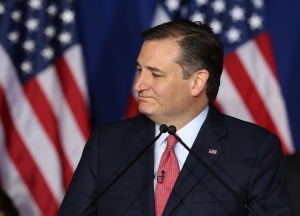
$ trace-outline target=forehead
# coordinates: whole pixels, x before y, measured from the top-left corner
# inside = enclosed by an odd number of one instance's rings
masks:
[[[146,63],[144,64],[149,64],[153,63],[157,64],[165,62],[171,62],[175,63],[179,53],[179,46],[178,42],[174,39],[165,39],[163,40],[157,40],[145,41],[142,46],[138,58],[137,62],[141,64]]]

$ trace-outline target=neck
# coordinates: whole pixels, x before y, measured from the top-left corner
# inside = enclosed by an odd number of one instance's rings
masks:
[[[165,124],[168,126],[173,125],[175,126],[177,130],[179,130],[190,122],[195,118],[204,110],[207,105],[206,103],[206,105],[202,107],[202,108],[195,112],[191,113],[190,114],[183,117],[184,116],[180,116],[180,118],[177,118],[173,116],[169,116],[156,118],[152,116],[148,116],[149,118],[157,124],[160,125]]]

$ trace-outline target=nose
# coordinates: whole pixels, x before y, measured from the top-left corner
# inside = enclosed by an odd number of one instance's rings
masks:
[[[139,92],[144,90],[148,90],[146,89],[150,87],[148,87],[149,85],[147,83],[147,79],[144,73],[140,71],[137,75],[135,79],[134,88],[133,88],[135,92]]]

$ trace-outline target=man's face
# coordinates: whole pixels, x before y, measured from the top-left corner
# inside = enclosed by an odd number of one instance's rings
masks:
[[[179,54],[179,46],[175,40],[168,39],[170,40],[146,41],[144,42],[137,60],[137,66],[138,74],[135,82],[134,89],[138,94],[139,109],[140,113],[146,114],[151,119],[158,124],[180,121],[184,120],[192,101],[192,97],[190,93],[191,83],[191,79],[185,80],[183,78],[183,70],[179,64],[175,62],[175,61]]]

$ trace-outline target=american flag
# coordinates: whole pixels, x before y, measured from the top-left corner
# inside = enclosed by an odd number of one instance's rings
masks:
[[[38,215],[55,215],[74,171],[80,158],[85,143],[90,131],[88,104],[88,99],[81,47],[78,42],[76,19],[73,2],[69,0],[0,0],[0,177],[1,187],[10,195],[21,214],[33,216]]]
[[[208,24],[219,37],[224,45],[225,58],[220,90],[215,104],[223,112],[241,119],[258,124],[277,134],[281,140],[283,149],[286,154],[292,154],[294,151],[284,98],[283,98],[273,57],[272,49],[269,36],[265,26],[265,4],[264,0],[251,0],[247,1],[237,0],[161,0],[157,6],[152,25],[154,26],[171,20],[182,19],[188,19],[194,21],[200,21]],[[136,95],[132,93],[129,104],[128,110],[126,116],[133,116],[136,112]]]

